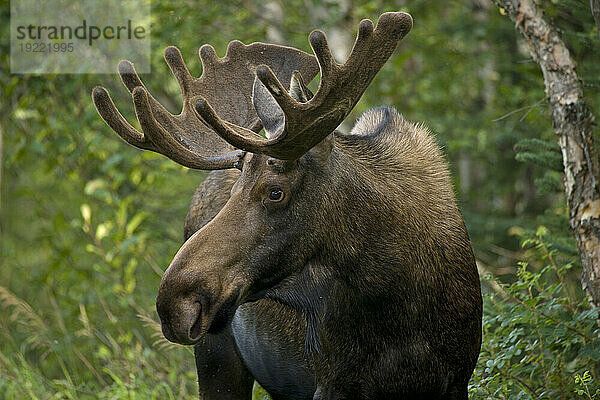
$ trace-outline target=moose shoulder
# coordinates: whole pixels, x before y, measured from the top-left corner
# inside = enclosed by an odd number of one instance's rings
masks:
[[[125,123],[103,88],[94,89],[94,102],[105,121],[131,145],[159,152],[191,168],[226,170],[212,172],[196,194],[186,221],[186,240],[163,275],[157,299],[157,308],[166,338],[175,342],[195,345],[201,399],[249,399],[254,378],[277,399],[467,399],[467,384],[478,357],[481,337],[481,297],[479,280],[467,232],[456,204],[446,162],[427,128],[407,122],[393,108],[383,107],[366,112],[347,135],[334,130],[354,106],[372,79],[413,24],[406,13],[382,14],[375,29],[368,19],[361,22],[352,54],[343,65],[334,62],[322,32],[311,32],[310,42],[317,59],[297,50],[273,45],[232,43],[224,60],[217,59],[212,48],[202,47],[203,74],[199,79],[190,76],[177,51],[169,47],[165,57],[182,88],[184,108],[180,116],[172,116],[149,95],[129,63],[119,66],[124,82],[131,91],[143,134]],[[242,91],[220,93],[219,79],[229,80],[235,73]],[[320,69],[322,81],[314,96],[304,84]],[[244,101],[233,101],[225,96],[246,96]],[[266,138],[253,133],[264,126]],[[230,111],[230,104],[240,104],[241,109]]]

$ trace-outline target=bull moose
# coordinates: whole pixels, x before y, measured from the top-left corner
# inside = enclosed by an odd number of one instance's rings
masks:
[[[411,15],[401,12],[382,13],[375,28],[370,20],[362,20],[352,52],[345,64],[338,64],[331,55],[325,35],[316,29],[308,37],[314,56],[292,48],[272,44],[231,42],[223,59],[207,44],[199,49],[204,72],[198,79],[190,74],[177,47],[166,48],[165,59],[182,89],[183,111],[174,116],[149,94],[129,61],[118,64],[122,80],[131,93],[143,134],[126,122],[103,87],[93,89],[93,100],[104,121],[130,145],[162,154],[189,168],[213,170],[196,191],[185,225],[186,240],[163,275],[156,302],[165,338],[176,343],[194,345],[201,399],[250,399],[254,379],[276,399],[467,399],[467,386],[480,350],[482,305],[480,284],[469,238],[455,199],[445,159],[425,125],[409,123],[391,107],[379,107],[363,114],[348,134],[336,130],[412,26]],[[314,96],[306,85],[320,72],[320,84]]]

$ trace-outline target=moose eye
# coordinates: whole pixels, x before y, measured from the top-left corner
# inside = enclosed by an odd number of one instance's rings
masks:
[[[284,199],[284,193],[281,189],[277,188],[272,188],[274,189],[270,189],[269,194],[269,200],[273,202],[278,202]]]

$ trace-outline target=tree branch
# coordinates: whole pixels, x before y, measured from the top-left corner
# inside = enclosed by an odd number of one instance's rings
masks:
[[[534,60],[540,65],[544,79],[547,97],[555,131],[562,152],[565,177],[564,185],[569,209],[569,221],[580,251],[583,265],[582,286],[588,295],[593,306],[600,306],[600,194],[598,190],[600,175],[597,152],[594,148],[592,126],[594,117],[586,105],[584,100],[582,84],[576,73],[575,64],[557,31],[544,17],[542,11],[533,0],[492,0],[509,18],[515,22],[515,26],[525,39]],[[600,0],[592,0],[593,4]]]

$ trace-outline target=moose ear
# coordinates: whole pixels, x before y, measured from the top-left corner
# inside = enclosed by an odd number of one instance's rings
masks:
[[[304,82],[304,81],[299,71],[293,71],[291,79],[289,93],[293,99],[301,103],[306,103],[312,99],[314,95],[313,94]]]
[[[285,118],[282,110],[273,97],[260,80],[256,77],[254,81],[253,89],[252,102],[258,116],[264,128],[267,139],[273,138],[276,134],[284,129]]]
[[[284,113],[273,97],[260,80],[256,77],[254,83],[252,101],[257,114],[263,125],[267,139],[274,137],[284,128],[285,120]],[[291,79],[289,93],[293,99],[301,103],[306,103],[313,97],[313,93],[308,88],[304,82],[302,76],[298,71],[293,71]]]

